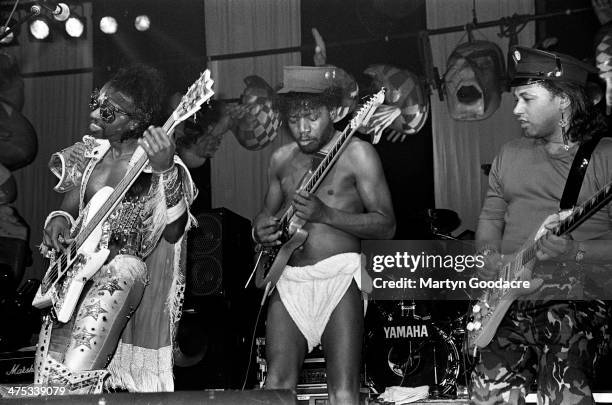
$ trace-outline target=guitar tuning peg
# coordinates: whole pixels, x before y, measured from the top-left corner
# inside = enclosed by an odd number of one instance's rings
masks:
[[[477,304],[473,306],[472,311],[474,313],[478,313],[482,310],[481,309],[480,305]]]
[[[474,323],[472,322],[468,322],[466,326],[466,329],[469,331],[473,331],[474,329]]]
[[[478,330],[480,329],[482,325],[480,321],[475,321],[474,324],[474,330]]]

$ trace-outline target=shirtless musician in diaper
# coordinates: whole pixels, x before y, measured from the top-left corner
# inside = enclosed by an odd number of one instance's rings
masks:
[[[297,217],[307,221],[303,228],[309,233],[306,242],[293,253],[277,284],[269,302],[266,327],[266,351],[268,366],[266,389],[295,389],[306,351],[322,343],[326,362],[329,399],[332,404],[359,404],[360,373],[363,327],[363,310],[360,291],[360,239],[391,239],[395,231],[395,220],[389,191],[379,157],[371,144],[353,137],[314,194],[296,190],[302,178],[336,134],[333,124],[340,111],[343,89],[335,80],[343,71],[333,67],[284,67],[284,87],[279,91],[281,113],[294,141],[279,148],[271,157],[268,172],[268,187],[263,209],[254,220],[253,237],[263,246],[280,245],[279,212],[289,201],[293,204]]]

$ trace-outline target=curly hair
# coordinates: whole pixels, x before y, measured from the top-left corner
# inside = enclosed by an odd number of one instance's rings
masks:
[[[303,109],[310,110],[325,106],[330,112],[340,106],[344,95],[344,91],[341,87],[337,87],[330,87],[320,93],[306,93],[292,92],[279,95],[276,101],[277,107],[285,121],[290,114]]]
[[[114,89],[122,92],[131,97],[133,100],[139,125],[134,130],[130,131],[123,136],[123,139],[127,139],[141,136],[143,131],[150,125],[160,123],[162,110],[163,106],[162,101],[165,93],[164,82],[162,75],[157,69],[143,64],[136,64],[121,69],[109,80],[108,85]]]
[[[607,134],[608,129],[607,120],[601,112],[593,103],[587,92],[586,88],[576,83],[544,80],[541,85],[555,96],[565,95],[569,98],[572,114],[568,132],[569,140],[581,142],[589,139],[596,134],[603,135]]]

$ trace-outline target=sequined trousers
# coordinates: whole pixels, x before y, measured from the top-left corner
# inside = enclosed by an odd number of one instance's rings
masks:
[[[116,348],[122,332],[130,317],[140,303],[146,283],[146,266],[142,260],[137,257],[129,255],[117,255],[107,264],[102,267],[87,284],[70,321],[64,324],[47,317],[40,334],[35,364],[35,384],[50,384],[66,386],[71,393],[94,393],[102,391],[102,382],[108,373],[105,368],[109,363]]]

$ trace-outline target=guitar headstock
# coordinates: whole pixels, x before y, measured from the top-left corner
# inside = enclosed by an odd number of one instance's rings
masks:
[[[212,89],[213,81],[210,75],[210,70],[206,69],[194,83],[190,86],[173,113],[172,116],[175,122],[180,122],[185,120],[198,111],[204,103],[208,101],[215,93]]]
[[[380,105],[384,103],[386,89],[383,87],[375,94],[369,98],[367,102],[363,104],[351,120],[350,123],[351,128],[357,128],[360,126],[366,126],[373,114]]]

